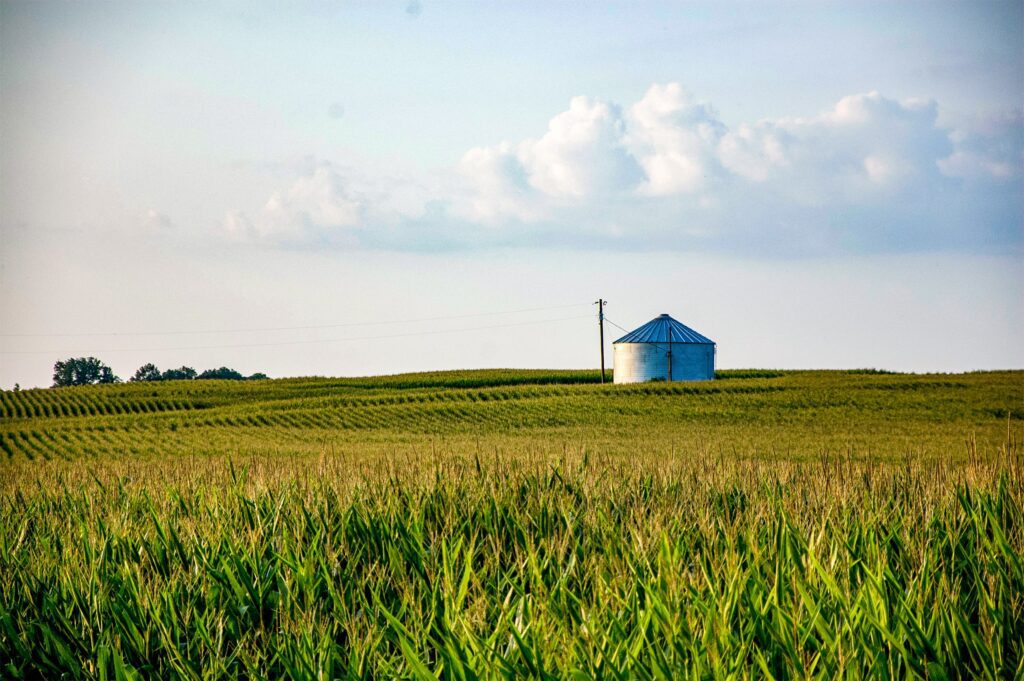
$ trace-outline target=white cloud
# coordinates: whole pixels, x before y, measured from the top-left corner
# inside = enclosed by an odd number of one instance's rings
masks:
[[[293,245],[305,245],[319,243],[354,245],[358,241],[352,231],[362,226],[365,207],[362,199],[330,164],[319,163],[293,181],[290,186],[273,194],[261,209],[251,219],[244,211],[232,210],[226,214],[223,224],[224,231],[230,238]]]
[[[542,218],[544,213],[535,196],[528,179],[527,172],[521,161],[508,143],[495,146],[474,148],[468,151],[459,162],[458,169],[466,184],[466,192],[455,205],[458,214],[468,220],[489,223],[510,219],[533,222]]]
[[[757,182],[766,182],[773,172],[788,166],[789,162],[786,152],[786,148],[790,138],[787,132],[770,122],[763,122],[753,125],[742,124],[734,131],[723,136],[718,146],[719,159],[728,170],[744,178]]]
[[[698,101],[678,84],[654,85],[622,117],[615,106],[581,97],[572,99],[569,109],[551,119],[547,133],[539,139],[470,150],[460,165],[474,191],[468,202],[474,209],[467,214],[482,220],[502,218],[528,221],[549,220],[568,208],[592,206],[633,194],[635,209],[642,210],[646,198],[682,197],[686,206],[698,210],[719,205],[724,194],[735,200],[747,184],[763,185],[757,190],[800,205],[825,206],[887,199],[920,177],[938,177],[938,162],[953,151],[947,132],[936,127],[936,105],[931,102],[890,100],[875,92],[842,98],[833,108],[813,117],[762,121],[729,131],[710,105]]]
[[[652,85],[642,99],[631,107],[628,141],[646,174],[646,180],[640,188],[640,193],[657,196],[696,192],[706,187],[710,176],[718,174],[718,161],[715,155],[715,147],[726,129],[709,106],[698,102],[676,82],[665,85]]]
[[[249,213],[238,209],[227,212],[222,224],[225,233],[233,238],[295,246],[314,244],[352,247],[360,244],[365,236],[375,241],[379,232],[395,229],[400,224],[423,217],[430,202],[451,195],[451,190],[441,188],[441,183],[416,180],[400,175],[380,175],[369,177],[328,161],[305,157],[294,162],[275,165],[274,172],[288,172],[294,176],[287,186],[271,194],[263,206],[249,217]]]
[[[284,242],[360,243],[389,248],[522,243],[577,244],[669,248],[729,248],[788,251],[825,251],[848,247],[878,250],[1015,238],[1022,196],[1003,187],[994,194],[991,185],[1021,174],[1023,127],[1019,115],[981,132],[949,131],[938,126],[938,105],[932,101],[891,99],[876,92],[847,96],[816,116],[759,120],[729,129],[710,105],[700,101],[675,83],[653,85],[625,113],[616,104],[574,96],[566,110],[552,117],[542,136],[469,149],[458,162],[452,181],[383,177],[367,178],[328,162],[312,160],[291,184],[274,194],[250,222],[242,213],[229,214],[224,225],[229,232]],[[972,220],[970,211],[984,207],[985,220]]]
[[[548,219],[559,209],[580,202],[600,201],[610,195],[628,193],[643,177],[640,167],[625,146],[625,124],[617,107],[585,97],[574,97],[568,109],[551,119],[546,133],[538,139],[527,139],[515,145],[507,143],[471,149],[461,159],[458,169],[465,181],[470,194],[458,203],[457,214],[488,223],[512,220],[534,222]]]
[[[607,103],[591,100],[586,97],[573,97],[568,110],[551,119],[547,133],[538,140],[526,140],[518,146],[517,155],[526,171],[530,185],[549,196],[561,198],[585,199],[600,193],[621,192],[640,178],[635,160],[625,148],[623,142],[625,126],[617,108]]]
[[[322,231],[354,227],[361,225],[363,207],[361,203],[334,169],[329,166],[319,166],[310,175],[298,178],[286,191],[275,193],[264,207],[265,215],[272,224],[284,229],[298,228]]]
[[[819,206],[870,203],[880,198],[888,200],[896,193],[913,185],[915,180],[940,180],[937,163],[952,152],[948,132],[936,126],[937,110],[935,103],[912,100],[899,102],[873,92],[843,98],[831,109],[817,116],[763,121],[753,125],[742,125],[724,135],[718,149],[723,165],[735,175],[761,184],[772,183],[771,190],[776,195],[802,204]]]

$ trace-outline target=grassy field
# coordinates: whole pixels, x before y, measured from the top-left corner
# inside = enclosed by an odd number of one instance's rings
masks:
[[[673,678],[820,677],[1022,678],[1024,665],[1024,371],[916,376],[870,372],[723,371],[716,382],[696,384],[599,385],[596,372],[477,371],[353,379],[294,379],[247,382],[190,381],[0,393],[0,677],[21,678]]]

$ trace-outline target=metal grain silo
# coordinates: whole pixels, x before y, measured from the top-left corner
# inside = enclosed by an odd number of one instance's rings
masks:
[[[714,374],[715,342],[665,314],[658,317],[613,342],[614,383],[632,383],[656,380],[675,381],[713,380]]]

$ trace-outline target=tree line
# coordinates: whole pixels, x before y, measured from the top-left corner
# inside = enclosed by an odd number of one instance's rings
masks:
[[[53,370],[53,387],[99,384],[121,383],[121,379],[115,375],[112,369],[96,357],[81,357],[56,361]],[[200,373],[188,366],[160,371],[154,363],[147,363],[140,367],[128,382],[148,382],[178,380],[205,380],[209,379],[230,380],[252,380],[267,379],[266,374],[257,372],[247,377],[236,370],[226,367],[205,370]]]

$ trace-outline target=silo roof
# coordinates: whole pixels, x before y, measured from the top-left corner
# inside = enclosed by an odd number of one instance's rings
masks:
[[[669,314],[663,314],[656,318],[618,339],[614,343],[680,343],[713,344],[715,343],[711,340],[674,319]]]

